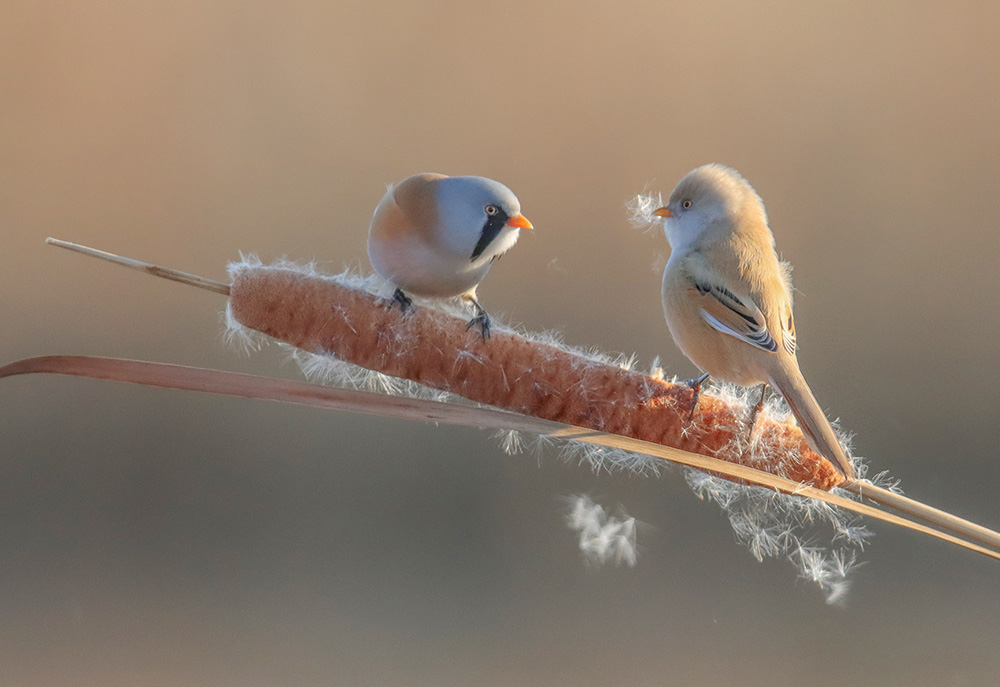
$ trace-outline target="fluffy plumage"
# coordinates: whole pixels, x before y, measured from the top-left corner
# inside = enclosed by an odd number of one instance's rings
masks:
[[[690,360],[714,378],[745,386],[769,383],[785,398],[808,440],[816,451],[837,465],[847,477],[854,477],[851,464],[798,368],[789,266],[778,259],[763,202],[751,185],[735,170],[714,163],[691,170],[676,186],[667,205],[653,213],[664,218],[664,230],[673,250],[663,275],[662,300],[666,322],[676,343]]]
[[[495,261],[516,243],[521,228],[533,228],[520,212],[520,204],[516,196],[503,184],[483,177],[467,176],[449,177],[441,174],[424,173],[414,175],[389,188],[374,212],[369,231],[368,252],[373,268],[397,290],[396,298],[404,308],[409,305],[404,293],[431,298],[463,297],[476,308],[477,316],[472,323],[482,324],[484,337],[489,335],[489,320],[476,299],[477,287]]]

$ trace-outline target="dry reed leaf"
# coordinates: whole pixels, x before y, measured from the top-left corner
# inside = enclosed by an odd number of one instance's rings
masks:
[[[43,373],[76,376],[165,388],[287,403],[408,420],[489,429],[512,429],[564,440],[569,440],[639,452],[653,457],[705,471],[718,473],[732,479],[768,488],[775,491],[815,500],[933,536],[1000,560],[1000,553],[922,524],[819,489],[738,464],[628,437],[618,436],[494,409],[324,386],[288,380],[172,364],[89,356],[54,355],[24,359],[0,367],[0,378]],[[991,545],[1000,547],[1000,535],[992,532]]]

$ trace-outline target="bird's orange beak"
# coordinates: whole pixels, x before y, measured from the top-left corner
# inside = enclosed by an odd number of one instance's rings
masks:
[[[666,217],[672,217],[672,212],[665,206],[660,208],[659,208],[652,212],[653,216]]]
[[[507,225],[516,228],[520,228],[532,230],[533,226],[529,220],[521,214],[518,214],[508,220]]]

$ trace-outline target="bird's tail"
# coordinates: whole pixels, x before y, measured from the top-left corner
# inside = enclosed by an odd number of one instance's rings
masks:
[[[782,361],[770,371],[770,383],[783,397],[790,408],[810,446],[819,454],[836,465],[847,479],[855,479],[854,471],[850,460],[840,444],[832,427],[812,393],[793,358]]]

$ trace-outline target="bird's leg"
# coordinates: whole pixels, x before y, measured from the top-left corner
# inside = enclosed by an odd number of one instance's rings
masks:
[[[400,308],[401,313],[405,314],[409,309],[413,307],[413,303],[411,299],[404,294],[399,288],[396,288],[391,299],[391,303],[398,303]]]
[[[709,378],[709,373],[705,373],[698,377],[687,381],[688,386],[691,388],[693,393],[688,421],[692,420],[700,398],[703,383]]]
[[[491,322],[490,318],[485,310],[474,296],[464,296],[471,304],[475,311],[475,315],[469,322],[467,326],[467,330],[478,325],[480,330],[483,341],[490,339],[491,327]]]
[[[760,398],[750,411],[747,423],[748,425],[747,437],[748,441],[752,436],[756,421],[759,414],[763,407],[767,388],[767,384],[765,383],[760,385]]]

